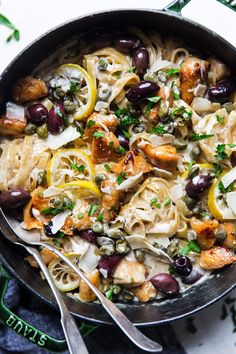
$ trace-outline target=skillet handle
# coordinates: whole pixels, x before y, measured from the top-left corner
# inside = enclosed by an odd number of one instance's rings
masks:
[[[67,350],[66,340],[56,339],[37,329],[16,315],[4,305],[4,298],[10,278],[9,274],[3,269],[0,264],[0,323],[1,323],[10,328],[18,334],[43,349],[48,351],[55,352],[62,352]],[[89,334],[96,327],[82,323],[80,327],[80,331],[83,337]]]
[[[181,15],[181,11],[185,5],[186,5],[192,0],[175,0],[172,2],[163,9],[163,11],[165,11],[177,14],[177,15]]]

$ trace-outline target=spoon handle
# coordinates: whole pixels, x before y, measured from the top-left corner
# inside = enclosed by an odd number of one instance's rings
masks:
[[[75,273],[80,276],[83,280],[90,288],[95,294],[100,301],[102,305],[112,318],[115,322],[129,339],[136,345],[142,349],[149,352],[161,352],[163,349],[160,344],[153,341],[148,338],[137,329],[127,317],[121,312],[117,306],[103,295],[87,278],[79,268],[74,265],[71,261],[56,248],[52,245],[48,243],[43,242],[36,243],[38,245],[43,246],[47,248],[53,252],[72,268]]]
[[[61,316],[61,323],[66,339],[68,347],[70,354],[89,354],[83,339],[81,335],[74,319],[70,312],[69,312],[59,291],[55,285],[46,265],[45,265],[39,252],[37,249],[29,246],[25,246],[28,252],[34,257],[41,269],[55,297],[60,310]]]

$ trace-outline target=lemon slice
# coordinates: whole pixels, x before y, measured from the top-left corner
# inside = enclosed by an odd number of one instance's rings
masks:
[[[57,288],[62,292],[68,292],[73,290],[79,287],[80,281],[80,279],[78,275],[73,272],[73,271],[61,258],[57,257],[50,262],[48,266],[48,269],[52,277]],[[80,255],[70,253],[72,254],[65,254],[65,256],[69,258],[72,262],[74,265],[78,265]]]
[[[192,166],[198,165],[200,169],[200,170],[209,169],[213,169],[214,171],[214,166],[211,164],[207,163],[197,164],[197,163]],[[188,177],[188,175],[189,171],[187,169],[186,171],[182,173],[181,178],[183,178],[183,179]]]
[[[221,179],[227,172],[223,172],[219,177],[219,179],[215,178],[210,188],[208,195],[208,207],[210,211],[211,214],[217,219],[221,221],[224,220],[235,220],[236,216],[233,212],[227,205],[223,197],[223,194],[219,188],[219,183]]]
[[[78,180],[82,180],[93,181],[95,172],[94,167],[90,158],[88,155],[79,149],[64,149],[58,151],[49,162],[47,172],[47,184],[56,186],[73,181]]]
[[[62,189],[65,191],[69,191],[73,195],[74,199],[87,198],[101,198],[101,193],[95,183],[86,181],[73,181],[75,182],[71,182],[63,184],[57,187],[60,189]]]
[[[93,110],[95,104],[96,98],[96,89],[91,78],[88,74],[85,69],[80,66],[76,64],[64,64],[58,68],[56,74],[60,76],[68,78],[72,82],[79,83],[79,89],[74,92],[74,96],[77,102],[78,106],[75,112],[71,116],[76,120],[82,120],[87,117]]]

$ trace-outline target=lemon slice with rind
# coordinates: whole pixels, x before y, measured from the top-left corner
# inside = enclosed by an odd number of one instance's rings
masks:
[[[70,182],[78,180],[93,181],[95,172],[94,167],[90,158],[86,153],[79,149],[62,149],[55,153],[55,154],[48,164],[47,175],[47,184],[56,186]]]
[[[73,197],[74,200],[78,199],[89,198],[101,198],[101,193],[96,184],[92,182],[82,181],[73,181],[75,182],[71,182],[60,185],[58,188],[70,193]]]
[[[78,275],[73,272],[73,271],[61,258],[57,257],[50,262],[48,266],[48,269],[52,277],[57,288],[62,292],[68,292],[73,290],[79,287],[80,281],[80,279]],[[80,258],[80,254],[74,254],[70,253],[72,254],[65,254],[65,256],[69,258],[72,263],[77,266]]]
[[[64,77],[69,79],[71,83],[75,83],[77,88],[75,89],[73,93],[77,107],[75,113],[72,114],[72,117],[76,120],[82,120],[89,116],[89,115],[93,110],[95,104],[96,98],[96,89],[91,78],[87,72],[80,66],[76,64],[65,64],[60,66],[56,72],[56,75]]]
[[[210,188],[208,195],[208,207],[210,211],[210,212],[216,219],[221,221],[224,220],[236,220],[236,216],[233,212],[228,206],[224,197],[224,193],[220,190],[219,185],[221,178],[228,172],[225,172],[220,175],[218,179],[216,177],[214,180]]]

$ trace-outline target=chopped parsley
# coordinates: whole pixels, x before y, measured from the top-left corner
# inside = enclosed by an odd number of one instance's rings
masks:
[[[71,168],[79,172],[82,172],[82,174],[85,170],[85,165],[80,165],[79,167],[76,163],[72,163],[71,166]]]
[[[222,172],[222,168],[220,164],[215,163],[213,164],[214,166],[214,173],[216,178],[220,177],[219,176]]]
[[[115,152],[121,154],[126,154],[126,152],[125,148],[120,145],[119,147],[114,149]]]
[[[104,164],[104,167],[108,172],[111,171],[111,167],[107,164]]]
[[[190,141],[198,141],[210,138],[214,136],[214,134],[193,134],[189,137]]]
[[[191,172],[192,170],[193,165],[197,162],[193,160],[191,160],[188,165],[188,171]]]
[[[59,208],[49,207],[42,210],[41,209],[41,214],[44,215],[52,215],[54,216],[66,210],[73,210],[75,204],[70,199],[70,201],[65,204],[67,205],[63,205],[63,206]]]
[[[163,205],[165,206],[169,206],[171,203],[171,199],[167,198],[169,199],[165,199]]]
[[[98,214],[97,219],[96,217],[96,221],[103,222],[103,214]]]
[[[156,134],[161,135],[165,134],[166,130],[165,129],[165,125],[160,123],[157,125],[157,126],[152,128],[151,133],[152,133]]]
[[[152,108],[153,104],[158,102],[161,98],[158,96],[155,96],[147,98],[148,101],[146,107],[145,113],[148,114],[149,114]]]
[[[193,241],[189,241],[179,252],[180,255],[182,256],[186,255],[191,251],[198,253],[202,252],[201,251],[201,250],[197,243],[195,242],[197,241],[191,240]]]
[[[64,114],[66,113],[62,112],[58,106],[59,105],[54,104],[53,107],[54,110],[57,115],[63,119],[65,123],[68,123],[68,117]]]
[[[81,86],[81,83],[75,82],[76,81],[71,81],[70,86],[70,93],[73,94],[77,93],[79,90]]]
[[[116,180],[118,185],[120,185],[124,180],[125,175],[126,177],[126,172],[123,172],[118,175]]]
[[[223,125],[224,124],[224,120],[225,118],[224,117],[220,115],[216,115],[216,118],[219,123]]]
[[[180,98],[180,91],[178,87],[179,86],[174,85],[172,86],[172,90],[174,98],[174,99],[179,100]]]
[[[104,135],[104,132],[97,131],[93,133],[93,137],[98,138],[100,138],[104,137],[105,133]]]
[[[185,107],[183,106],[179,106],[181,107],[174,108],[171,113],[170,116],[171,118],[175,118],[180,116],[181,117],[186,120],[189,120],[192,116],[192,111],[187,111]]]
[[[110,141],[108,145],[110,146],[108,147],[113,147],[114,143],[113,141]]]
[[[88,214],[90,217],[94,215],[94,214],[98,209],[98,205],[93,204],[91,205],[90,206],[88,212]]]
[[[232,182],[226,189],[224,186],[221,180],[218,185],[219,190],[223,193],[227,193],[232,191],[234,186],[234,182]]]
[[[117,109],[115,110],[115,114],[119,119],[119,124],[120,128],[127,128],[127,126],[132,125],[139,125],[140,123],[139,119],[136,117],[132,116],[128,108],[123,108],[125,109]]]
[[[82,219],[84,216],[84,214],[82,213],[78,213],[77,217],[78,219]]]
[[[121,129],[125,137],[129,139],[131,138],[131,134],[127,131],[125,129]]]
[[[158,199],[156,198],[152,198],[150,201],[150,206],[154,206],[159,209],[161,208],[161,204],[159,202],[158,204]]]
[[[218,161],[221,161],[228,158],[228,156],[226,152],[225,151],[226,144],[218,144],[216,149],[217,153],[216,156]]]
[[[127,71],[127,73],[134,73],[136,68],[137,67],[134,66],[130,67]]]
[[[171,69],[167,69],[165,72],[168,77],[172,76],[173,75],[179,74],[181,69],[179,68],[169,68]]]
[[[112,74],[118,79],[122,78],[121,77],[121,75],[122,71],[117,71]]]
[[[89,128],[95,125],[95,121],[91,120],[90,119],[87,123],[87,127]]]

